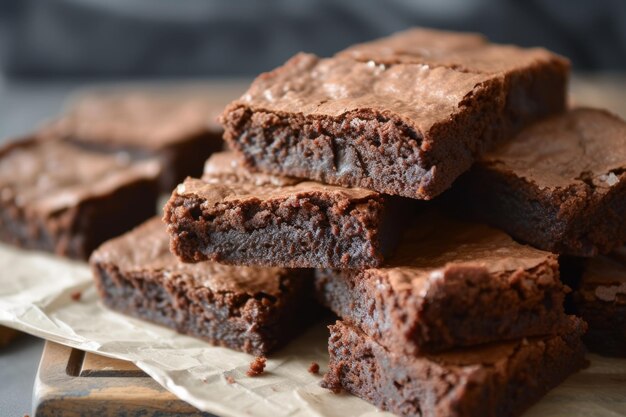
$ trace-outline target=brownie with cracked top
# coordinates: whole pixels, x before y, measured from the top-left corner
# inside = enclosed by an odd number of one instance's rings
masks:
[[[132,154],[158,157],[162,165],[161,188],[163,192],[169,192],[188,175],[200,175],[205,159],[212,153],[223,148],[222,129],[216,119],[221,107],[209,100],[210,92],[176,92],[164,90],[144,91],[120,91],[112,90],[85,94],[76,99],[65,114],[45,128],[64,138],[97,148],[124,150]]]
[[[600,253],[606,253],[626,242],[626,122],[606,111],[588,108],[577,108],[529,127],[511,141],[488,153],[459,183],[450,193],[460,198],[460,204],[477,218],[504,230],[515,238],[542,249],[561,254],[587,257]]]
[[[382,196],[378,193],[364,189],[339,187],[293,178],[247,172],[233,153],[218,153],[209,159],[202,179],[187,178],[173,193],[165,208],[164,219],[168,225],[172,251],[184,262],[211,260],[228,264],[297,267],[361,268],[380,265],[393,248],[399,234],[399,216],[411,201],[404,201],[399,197]]]
[[[179,332],[201,338],[213,344],[257,355],[263,355],[283,345],[314,320],[319,311],[314,304],[311,274],[308,270],[227,266],[211,262],[192,264],[180,263],[168,250],[169,243],[165,227],[159,218],[153,218],[130,232],[104,244],[94,252],[90,259],[97,288],[104,303],[114,310],[175,329]]]
[[[155,159],[131,160],[124,152],[94,152],[47,135],[38,135],[9,144],[0,149],[0,240],[24,248],[42,250],[77,259],[87,259],[91,252],[103,242],[128,230],[155,214],[158,194],[157,185],[160,168]]]
[[[572,296],[575,312],[589,324],[589,330],[585,336],[584,341],[591,350],[605,355],[626,357],[626,248],[623,247],[607,255],[600,255],[583,261],[580,281],[574,291]]]
[[[562,111],[565,107],[569,62],[543,49],[490,44],[479,35],[422,30],[412,30],[348,49],[331,58],[322,58],[309,54],[298,54],[281,67],[259,76],[243,96],[229,105],[221,117],[230,146],[244,157],[247,168],[263,172],[310,179],[336,185],[365,188],[384,193],[429,200],[442,192],[481,155],[495,143],[510,136],[524,126],[542,117]]]
[[[568,323],[568,328],[559,334],[538,338],[525,339],[419,357],[411,357],[388,350],[352,325],[339,321],[330,328],[329,351],[330,355],[329,372],[324,376],[323,386],[337,391],[343,389],[383,409],[405,417],[476,417],[518,416],[571,374],[583,368],[587,364],[584,358],[585,350],[580,338],[585,329],[585,323],[573,316]]]
[[[319,299],[342,319],[359,327],[374,340],[390,349],[397,349],[408,355],[442,351],[450,348],[556,333],[567,321],[563,305],[566,290],[559,278],[559,265],[555,255],[517,243],[504,233],[484,225],[461,222],[447,218],[433,211],[426,211],[416,217],[415,226],[406,231],[394,254],[382,267],[359,270],[341,270],[321,269],[316,271],[316,289]]]

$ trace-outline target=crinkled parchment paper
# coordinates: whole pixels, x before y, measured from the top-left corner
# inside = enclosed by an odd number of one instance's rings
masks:
[[[222,416],[325,416],[332,417],[361,416],[388,416],[360,399],[344,394],[336,395],[318,386],[321,376],[309,374],[308,367],[313,360],[321,365],[320,375],[325,371],[328,359],[326,348],[327,331],[323,325],[316,326],[284,349],[268,357],[265,375],[254,379],[244,375],[253,356],[216,347],[172,331],[106,310],[99,302],[91,280],[90,270],[85,264],[68,261],[40,253],[22,251],[0,244],[0,323],[52,341],[115,358],[132,361],[160,384],[182,399],[202,410]],[[571,377],[526,413],[525,417],[626,416],[626,361],[593,356],[590,368]],[[73,301],[71,295],[77,291],[81,292],[80,301]],[[233,376],[235,383],[227,384],[226,376]]]

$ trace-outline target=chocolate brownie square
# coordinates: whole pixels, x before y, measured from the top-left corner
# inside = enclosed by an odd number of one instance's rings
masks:
[[[0,240],[25,248],[42,250],[77,259],[87,259],[91,252],[103,242],[130,229],[155,214],[158,194],[157,183],[160,170],[158,162],[152,159],[132,160],[124,152],[94,152],[52,137],[38,135],[34,137],[9,144],[0,149]]]
[[[607,255],[601,255],[583,260],[582,271],[578,285],[574,292],[572,297],[575,310],[589,325],[589,330],[584,338],[586,345],[593,351],[605,355],[626,357],[626,248],[623,247]]]
[[[572,317],[563,333],[540,338],[524,339],[420,357],[407,356],[387,349],[352,325],[339,321],[330,328],[329,352],[330,356],[329,371],[324,378],[324,386],[336,390],[343,389],[383,409],[405,417],[476,417],[518,416],[567,377],[585,366],[585,350],[580,338],[585,328],[584,322]]]
[[[504,230],[515,238],[542,249],[561,254],[580,256],[592,256],[598,253],[606,253],[626,242],[626,148],[626,123],[606,111],[587,108],[578,108],[538,123],[526,129],[511,141],[489,152],[451,192],[458,197],[456,206],[470,212],[477,218]]]
[[[163,192],[169,192],[188,175],[200,175],[205,161],[212,152],[223,149],[222,130],[216,119],[222,107],[211,101],[209,93],[176,92],[165,90],[143,91],[124,90],[120,91],[113,90],[88,94],[78,97],[65,114],[46,128],[67,139],[97,148],[123,150],[136,155],[159,157],[162,165],[161,187]]]
[[[417,216],[414,227],[406,231],[394,254],[382,267],[359,270],[318,270],[315,275],[318,298],[342,319],[361,328],[367,335],[388,348],[399,350],[408,356],[445,350],[451,348],[554,333],[560,330],[567,321],[563,305],[566,290],[559,278],[559,265],[555,255],[517,243],[504,233],[480,224],[464,223],[446,218],[430,210]]]
[[[232,148],[242,155],[248,168],[267,173],[300,177],[336,185],[367,188],[383,193],[430,200],[442,192],[481,155],[495,143],[510,136],[526,124],[564,109],[569,66],[566,60],[543,49],[490,44],[475,34],[457,34],[426,30],[413,30],[344,51],[331,58],[322,58],[309,54],[298,54],[281,67],[259,76],[243,96],[229,105],[222,115],[226,139]]]
[[[120,312],[175,329],[179,332],[204,339],[213,344],[257,355],[263,355],[283,345],[312,321],[320,311],[314,305],[311,273],[307,270],[226,266],[210,262],[195,264],[181,264],[168,250],[168,236],[160,219],[153,218],[127,234],[107,242],[94,252],[90,260],[98,290],[104,303],[109,307]]]
[[[172,252],[185,262],[195,262],[209,260],[229,264],[262,266],[360,268],[379,265],[398,239],[399,215],[408,203],[364,189],[338,187],[292,178],[247,172],[232,152],[213,155],[208,162],[202,179],[187,178],[173,193],[165,208],[164,220],[168,225]]]

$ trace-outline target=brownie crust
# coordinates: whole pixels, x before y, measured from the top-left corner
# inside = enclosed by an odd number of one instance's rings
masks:
[[[309,270],[235,267],[206,262],[201,264],[181,264],[169,252],[165,227],[158,218],[154,218],[134,230],[101,246],[90,259],[97,288],[105,305],[119,312],[162,325],[183,333],[203,339],[215,345],[222,346],[256,355],[264,355],[284,345],[316,318],[319,311],[313,300],[312,278]]]
[[[289,267],[314,267],[359,268],[380,265],[393,246],[397,235],[396,213],[402,212],[402,202],[365,189],[351,189],[288,178],[246,172],[232,153],[217,154],[208,161],[203,179],[188,178],[175,190],[165,208],[164,220],[168,225],[172,252],[185,262],[215,261],[228,264]]]
[[[370,52],[364,62],[349,53],[341,53],[332,58],[322,59],[310,54],[299,54],[274,71],[260,75],[243,96],[226,108],[221,119],[225,129],[225,138],[233,149],[243,155],[247,167],[262,172],[299,177],[342,186],[367,188],[383,193],[421,199],[431,199],[441,193],[485,151],[494,143],[511,135],[523,126],[539,118],[564,109],[568,69],[567,61],[542,49],[528,49],[469,42],[475,56],[466,56],[433,46],[431,52],[438,58],[425,60],[423,56]],[[407,32],[405,42],[423,44],[426,31]],[[497,70],[485,69],[496,65]],[[506,60],[507,65],[497,65]]]
[[[415,228],[406,232],[394,255],[383,267],[360,270],[337,270],[321,269],[316,271],[316,290],[320,301],[344,320],[359,327],[372,338],[386,347],[401,350],[408,356],[445,350],[450,348],[556,333],[568,322],[563,307],[565,288],[559,280],[558,261],[554,255],[517,243],[500,231],[481,225],[457,222],[431,213],[417,219]]]
[[[488,153],[459,183],[452,192],[463,202],[463,207],[478,219],[505,230],[515,238],[542,249],[565,255],[589,257],[599,253],[607,253],[626,242],[626,168],[626,123],[607,111],[585,108],[579,108],[539,123],[525,130],[512,141]]]
[[[329,327],[331,332],[329,343],[330,362],[329,371],[324,378],[323,386],[336,390],[341,388],[383,409],[405,417],[416,416],[422,417],[519,416],[529,407],[568,376],[586,366],[584,347],[580,338],[585,326],[581,320],[571,320],[569,332],[538,339],[526,339],[459,351],[453,351],[435,356],[411,357],[393,353],[378,344],[355,327],[340,321]]]
[[[153,160],[129,161],[125,153],[97,153],[48,137],[34,137],[6,145],[0,152],[0,240],[22,248],[42,250],[76,259],[87,259],[93,250],[103,242],[128,230],[155,214],[157,194],[158,163]]]

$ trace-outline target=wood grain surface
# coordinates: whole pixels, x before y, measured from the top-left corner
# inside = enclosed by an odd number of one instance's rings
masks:
[[[15,339],[18,337],[19,333],[18,331],[8,327],[0,326],[0,348],[2,348],[8,345]]]
[[[203,413],[179,399],[160,386],[151,378],[131,363],[80,351],[51,342],[46,342],[35,382],[33,397],[34,417],[80,417],[87,416],[110,417],[157,417],[164,416],[187,417],[208,417],[212,414]]]

